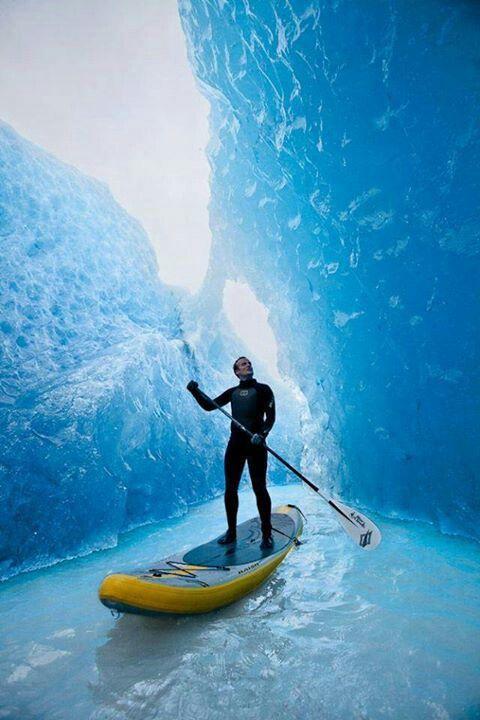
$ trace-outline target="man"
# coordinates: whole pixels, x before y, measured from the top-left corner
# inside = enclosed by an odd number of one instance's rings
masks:
[[[266,485],[267,458],[268,454],[265,444],[265,440],[275,421],[275,404],[273,392],[269,386],[257,382],[253,377],[253,368],[249,359],[241,355],[233,365],[233,370],[239,381],[238,386],[230,388],[214,399],[216,405],[223,406],[230,402],[232,416],[247,429],[254,434],[252,438],[232,423],[230,438],[226,449],[224,462],[225,474],[225,506],[229,530],[218,540],[219,544],[230,544],[236,542],[236,528],[238,505],[238,488],[244,467],[247,461],[253,489],[255,493],[262,529],[262,550],[274,547],[271,532],[271,501]],[[190,381],[187,387],[202,408],[207,411],[216,409],[212,402],[198,387],[198,383]]]

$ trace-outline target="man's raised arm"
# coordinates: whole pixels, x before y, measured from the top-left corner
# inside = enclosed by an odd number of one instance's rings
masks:
[[[215,410],[216,408],[211,399],[202,392],[198,387],[198,383],[192,380],[187,384],[187,389],[193,396],[204,410],[209,411]],[[231,389],[228,389],[213,400],[217,405],[222,406],[226,405],[231,399]]]

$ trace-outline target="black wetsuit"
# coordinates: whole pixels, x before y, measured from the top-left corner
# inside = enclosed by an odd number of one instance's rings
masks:
[[[231,434],[225,453],[225,505],[229,531],[235,533],[238,507],[238,488],[244,467],[247,462],[253,488],[262,525],[262,532],[266,537],[271,533],[271,501],[266,487],[267,451],[263,444],[254,445],[248,435],[231,422]],[[233,417],[251,432],[261,434],[264,438],[269,433],[275,421],[275,404],[273,392],[268,385],[259,383],[254,378],[239,382],[238,386],[230,388],[214,399],[215,403],[221,406],[231,403]],[[204,410],[210,411],[216,408],[206,395],[197,388],[191,391],[197,401]]]

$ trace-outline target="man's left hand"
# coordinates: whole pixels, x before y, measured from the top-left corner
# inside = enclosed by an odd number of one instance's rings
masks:
[[[265,443],[265,439],[261,434],[255,433],[251,439],[251,443],[255,445],[260,445]]]

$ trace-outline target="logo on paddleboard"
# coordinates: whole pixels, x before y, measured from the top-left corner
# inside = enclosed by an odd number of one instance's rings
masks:
[[[359,545],[362,547],[365,547],[371,543],[371,541],[372,531],[370,530],[365,533],[360,535]]]

